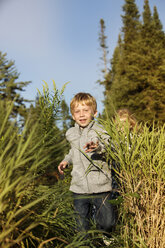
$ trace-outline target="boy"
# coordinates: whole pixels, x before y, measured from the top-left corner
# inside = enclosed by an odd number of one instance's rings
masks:
[[[88,93],[79,93],[75,95],[70,104],[71,113],[76,125],[66,132],[66,137],[72,147],[58,167],[59,173],[62,174],[67,165],[73,164],[73,168],[71,173],[72,179],[70,189],[73,193],[74,201],[74,206],[77,216],[78,231],[86,231],[90,229],[90,224],[91,212],[93,205],[96,211],[95,217],[97,228],[104,231],[109,232],[115,224],[115,211],[113,205],[110,205],[112,185],[111,173],[106,162],[104,161],[103,156],[104,146],[99,139],[99,135],[103,135],[104,130],[93,121],[97,114],[97,104],[95,98]]]

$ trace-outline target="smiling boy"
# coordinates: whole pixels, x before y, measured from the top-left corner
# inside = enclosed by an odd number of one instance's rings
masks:
[[[73,193],[74,201],[74,207],[77,214],[77,229],[80,231],[86,231],[90,229],[91,208],[94,206],[96,210],[95,218],[98,230],[103,230],[109,232],[115,224],[115,208],[110,204],[112,185],[111,172],[107,164],[103,158],[104,146],[100,139],[100,135],[105,136],[104,130],[93,120],[97,115],[97,104],[95,98],[88,93],[79,93],[75,95],[70,104],[71,113],[76,125],[66,132],[66,137],[71,146],[69,153],[65,156],[64,160],[59,164],[58,169],[60,174],[64,173],[63,171],[67,165],[73,164],[73,168],[71,173],[72,179],[70,189]]]

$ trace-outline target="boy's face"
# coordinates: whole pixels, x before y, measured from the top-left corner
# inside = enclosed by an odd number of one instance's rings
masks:
[[[95,114],[91,106],[89,106],[84,103],[80,103],[76,105],[73,111],[73,115],[72,116],[75,121],[80,127],[85,128],[90,122],[93,118],[94,117],[96,117],[97,113],[96,111]]]

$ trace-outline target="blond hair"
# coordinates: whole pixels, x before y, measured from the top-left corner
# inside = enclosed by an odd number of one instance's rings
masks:
[[[97,111],[97,105],[96,100],[91,94],[87,93],[79,92],[81,93],[77,93],[73,98],[71,101],[70,106],[70,110],[72,115],[73,115],[75,106],[80,103],[83,104],[85,104],[92,107],[93,112],[96,113]]]
[[[126,121],[127,120],[129,124],[130,130],[133,130],[137,124],[137,121],[133,115],[128,109],[124,108],[123,109],[119,109],[116,113],[116,114],[119,119],[119,120],[123,121],[122,120]]]

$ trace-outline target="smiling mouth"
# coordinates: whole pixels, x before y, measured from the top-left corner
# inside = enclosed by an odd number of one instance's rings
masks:
[[[86,122],[86,119],[81,119],[80,122]]]

